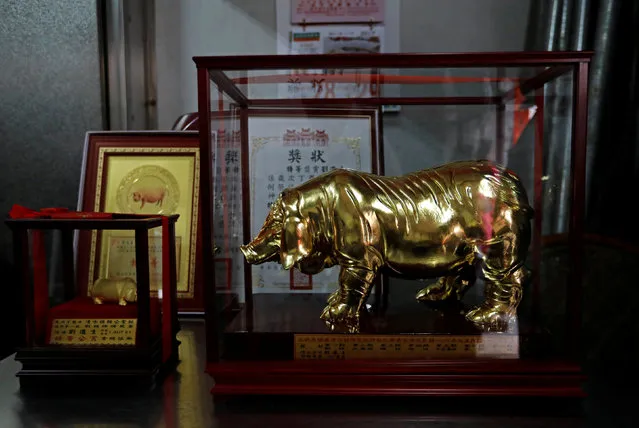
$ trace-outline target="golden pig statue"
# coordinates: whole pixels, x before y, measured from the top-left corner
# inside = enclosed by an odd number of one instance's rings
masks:
[[[340,265],[339,288],[330,297],[321,317],[331,329],[341,328],[353,333],[359,332],[361,315],[375,279],[382,270],[393,276],[422,279],[439,278],[436,282],[419,291],[416,298],[420,301],[437,301],[452,298],[460,299],[475,280],[475,265],[480,263],[485,281],[485,299],[482,305],[468,312],[465,317],[484,331],[505,331],[522,297],[522,283],[528,275],[524,263],[531,239],[531,220],[533,212],[522,184],[515,174],[503,167],[485,160],[456,162],[398,177],[386,177],[351,170],[337,169],[314,178],[297,187],[284,190],[273,205],[257,238],[240,248],[249,264],[277,261],[286,269],[295,268],[306,274],[315,274],[328,267]]]
[[[122,306],[126,306],[129,303],[135,303],[137,300],[137,288],[136,283],[133,279],[126,277],[116,278],[98,278],[90,289],[90,294],[95,304],[112,303],[117,303]]]

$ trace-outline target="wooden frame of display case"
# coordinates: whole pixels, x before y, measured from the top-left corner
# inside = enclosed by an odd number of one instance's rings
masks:
[[[532,96],[539,109],[543,108],[543,86],[562,75],[572,73],[572,114],[569,241],[570,265],[566,305],[568,341],[565,356],[560,359],[439,361],[435,360],[375,360],[259,361],[224,361],[221,356],[218,314],[214,313],[215,287],[206,287],[207,369],[217,382],[212,393],[220,395],[270,394],[347,395],[451,395],[582,396],[583,375],[577,359],[580,340],[581,315],[582,247],[584,231],[588,74],[592,52],[497,52],[491,53],[439,54],[391,54],[281,55],[194,57],[198,79],[198,104],[201,153],[211,154],[210,123],[212,83],[243,112],[256,107],[306,108],[365,107],[393,105],[495,105],[497,122],[503,121],[504,104],[521,94]],[[369,69],[375,71],[369,75],[372,84],[397,83],[428,83],[423,76],[383,75],[379,69],[404,69],[518,67],[541,67],[537,75],[521,79],[514,88],[496,96],[432,97],[386,97],[378,95],[368,98],[333,98],[253,99],[237,86],[253,82],[286,83],[292,76],[277,74],[277,70],[322,69]],[[201,195],[203,236],[212,236],[212,179],[211,162],[202,161]],[[534,207],[537,212],[541,208],[543,159],[543,121],[537,113],[534,166]],[[539,316],[540,285],[538,280],[532,284],[533,319]],[[539,267],[542,242],[538,232],[532,243],[533,263]],[[272,70],[274,74],[247,77],[247,73],[238,73],[240,77],[232,78],[229,73],[250,70]],[[347,82],[352,76],[323,74],[322,81]],[[207,259],[213,253],[213,242],[205,238],[202,251]],[[209,265],[204,270],[204,283],[214,282],[214,267]],[[497,145],[503,144],[503,133],[497,131]],[[541,216],[534,219],[535,231],[541,226]],[[220,94],[220,110],[225,107]]]
[[[179,322],[177,317],[175,224],[179,216],[145,216],[118,214],[68,212],[52,213],[44,211],[21,217],[17,216],[4,220],[12,231],[15,263],[19,271],[18,277],[21,288],[25,330],[23,341],[16,354],[16,360],[22,363],[22,368],[17,374],[22,389],[29,392],[52,388],[58,391],[76,391],[81,387],[100,387],[102,391],[122,388],[123,384],[131,388],[152,388],[158,379],[177,364],[179,343],[176,336],[179,329]],[[83,296],[74,275],[73,236],[75,231],[86,234],[96,230],[133,230],[135,241],[137,302],[123,307],[113,304],[93,305],[90,298]],[[76,341],[65,343],[54,340],[54,321],[62,319],[73,322],[80,320],[97,323],[123,317],[135,321],[133,340],[126,343],[122,342],[92,343],[88,330],[75,332]],[[63,303],[50,307],[49,289],[43,269],[44,250],[42,232],[57,230],[61,232],[62,262],[64,275]],[[165,293],[162,303],[150,296],[149,231],[160,226],[168,232],[163,238],[162,248],[167,250],[163,258],[162,288]]]

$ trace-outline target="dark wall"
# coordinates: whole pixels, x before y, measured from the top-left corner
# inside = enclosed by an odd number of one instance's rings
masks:
[[[97,8],[96,1],[0,0],[0,115],[0,143],[2,147],[0,158],[0,213],[4,216],[15,202],[33,208],[57,206],[76,208],[85,131],[102,129],[103,121]],[[0,355],[3,348],[12,347],[12,332],[21,326],[13,311],[17,301],[7,297],[7,292],[17,297],[16,283],[11,280],[12,271],[11,238],[8,228],[3,224],[0,228],[0,315],[0,325],[10,327],[0,329]]]

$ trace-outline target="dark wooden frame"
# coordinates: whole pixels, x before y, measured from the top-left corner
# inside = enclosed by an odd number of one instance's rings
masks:
[[[385,97],[353,99],[251,99],[241,91],[226,73],[230,71],[316,69],[402,69],[508,67],[539,67],[540,71],[534,76],[520,81],[518,88],[523,95],[534,93],[539,106],[544,105],[541,89],[547,83],[566,73],[572,73],[573,80],[571,162],[571,191],[572,207],[569,225],[569,240],[571,268],[567,291],[572,298],[567,301],[567,330],[571,339],[568,345],[568,361],[522,361],[490,363],[479,361],[415,361],[411,362],[313,361],[282,361],[256,364],[249,362],[220,362],[221,335],[216,314],[208,310],[206,315],[208,372],[216,378],[216,386],[211,392],[222,394],[251,394],[412,395],[515,395],[582,396],[580,367],[577,362],[581,322],[582,249],[584,230],[588,79],[589,63],[593,53],[588,51],[574,52],[500,52],[441,54],[400,54],[272,55],[193,57],[197,70],[200,143],[203,154],[211,152],[209,113],[211,109],[211,82],[243,111],[253,107],[331,107],[346,106],[351,108],[390,105],[495,105],[499,116],[503,105],[515,97],[515,89],[490,97]],[[212,236],[212,192],[209,183],[213,183],[210,162],[202,162],[202,225],[205,236]],[[542,156],[535,156],[535,198],[541,195]],[[536,119],[536,152],[543,146],[543,125]],[[206,308],[214,308],[215,295],[214,286],[208,286],[206,298]],[[213,266],[206,266],[203,280],[208,284],[214,282]],[[204,254],[212,254],[213,243],[207,239],[203,246]],[[536,281],[532,294],[535,300],[540,298],[539,285]],[[541,247],[541,240],[536,238],[532,249],[537,252]],[[533,301],[534,312],[539,316],[539,305]],[[352,386],[362,382],[369,386],[358,388]]]
[[[153,338],[151,334],[151,310],[148,230],[162,226],[163,220],[157,217],[114,214],[112,219],[5,219],[13,234],[13,248],[15,263],[19,270],[18,279],[22,292],[22,302],[25,326],[23,342],[16,354],[16,360],[22,363],[22,369],[17,373],[21,387],[28,391],[37,390],[45,386],[56,388],[56,390],[73,389],[81,385],[121,388],[124,381],[128,387],[152,387],[158,378],[177,363],[179,343],[176,336],[179,329],[176,288],[177,282],[177,271],[175,261],[175,224],[179,215],[168,216],[169,249],[170,264],[165,274],[169,276],[170,294],[163,305],[162,323],[169,323],[171,351],[166,360],[163,355],[163,336]],[[45,344],[45,337],[36,337],[35,330],[34,285],[31,279],[29,241],[29,230],[58,230],[63,234],[62,245],[65,299],[70,300],[79,295],[80,287],[73,274],[73,235],[74,231],[109,230],[135,230],[137,268],[137,343],[135,347],[77,347],[49,346]]]
[[[80,188],[78,210],[86,212],[94,210],[98,162],[100,148],[188,148],[199,149],[197,131],[183,132],[172,131],[152,132],[142,131],[112,132],[91,132],[87,134],[85,152],[85,157]],[[203,278],[200,260],[201,256],[201,249],[200,234],[196,233],[197,238],[195,244],[196,251],[194,265],[193,298],[178,298],[178,311],[182,313],[203,312],[204,304]],[[78,240],[77,263],[77,277],[80,293],[86,295],[88,285],[87,280],[89,274],[90,252],[91,241],[90,234],[81,233]],[[108,156],[137,156],[142,157],[155,155],[136,153],[117,153]],[[197,218],[197,224],[191,224],[191,228],[201,229],[201,222],[202,212],[200,207]],[[96,259],[100,260],[100,235],[98,235],[96,245]],[[185,156],[185,153],[161,153],[162,156]],[[104,207],[104,192],[101,192],[100,206]],[[107,178],[103,173],[101,187],[105,186]],[[203,158],[200,150],[200,164],[207,159]],[[199,173],[196,169],[195,174]]]

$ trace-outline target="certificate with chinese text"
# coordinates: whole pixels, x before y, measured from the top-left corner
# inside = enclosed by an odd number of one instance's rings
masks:
[[[109,156],[115,149],[103,148],[100,154],[106,176],[103,203],[96,210],[107,212],[158,214],[179,214],[180,218],[176,223],[176,241],[178,278],[177,283],[178,297],[192,297],[195,259],[196,222],[188,221],[193,218],[197,219],[197,213],[194,209],[193,201],[197,196],[194,188],[196,169],[199,163],[199,148],[167,149],[139,150],[126,156]],[[136,278],[134,233],[129,231],[105,231],[101,233],[100,254],[100,262],[97,268],[98,277],[123,276]],[[161,229],[157,228],[149,231],[149,241],[151,289],[154,295],[161,287],[162,270],[161,255]],[[186,252],[182,247],[183,242],[187,243]]]
[[[249,114],[248,125],[249,186],[250,192],[250,236],[256,236],[274,201],[284,189],[300,185],[310,179],[337,168],[345,168],[376,173],[376,114],[359,114],[345,110],[315,112],[311,110],[298,114]],[[338,285],[338,269],[332,268],[312,276],[302,274],[296,270],[286,271],[277,263],[267,263],[252,267],[252,293],[277,293],[306,292],[323,293],[332,291]]]
[[[213,156],[214,178],[214,220],[213,229],[215,246],[219,249],[215,257],[215,282],[218,293],[231,293],[236,294],[242,298],[244,291],[244,258],[239,248],[242,243],[242,201],[241,196],[242,180],[242,169],[240,145],[240,131],[235,128],[235,122],[230,118],[226,118],[221,126],[212,132],[214,151]]]

